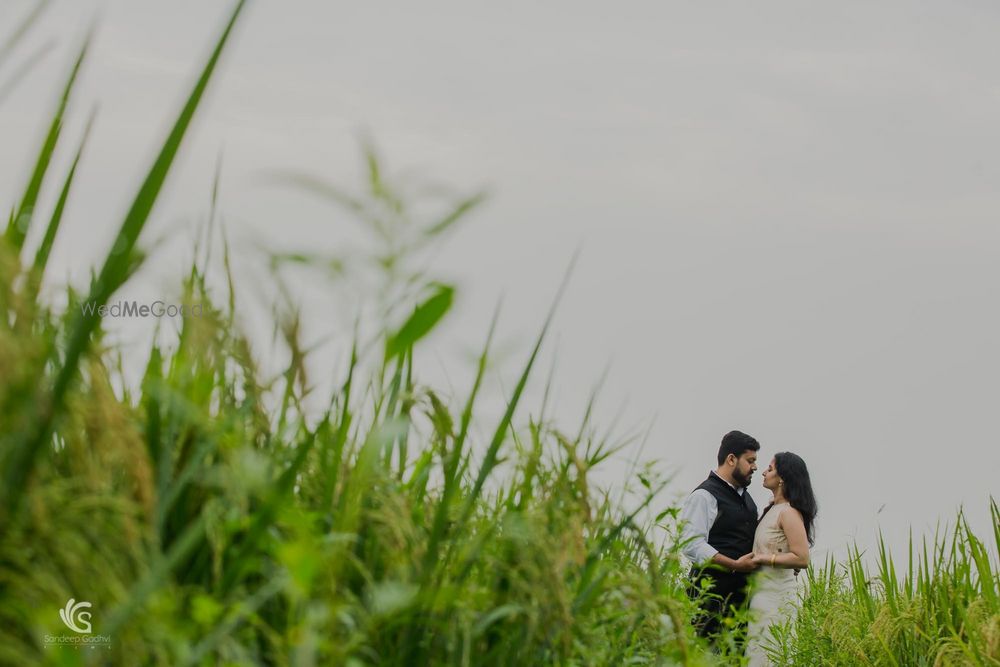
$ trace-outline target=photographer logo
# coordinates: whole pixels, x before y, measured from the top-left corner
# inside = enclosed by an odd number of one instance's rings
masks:
[[[80,601],[71,597],[59,611],[59,617],[64,625],[75,634],[45,635],[44,642],[46,646],[60,646],[76,648],[101,648],[110,649],[112,644],[110,635],[93,634],[93,628],[90,620],[92,604],[87,601]]]
[[[92,627],[89,621],[91,614],[87,611],[79,611],[82,609],[91,607],[91,603],[84,601],[77,602],[73,599],[69,599],[64,608],[59,611],[60,617],[66,626],[75,632],[82,634],[88,634],[92,632]]]

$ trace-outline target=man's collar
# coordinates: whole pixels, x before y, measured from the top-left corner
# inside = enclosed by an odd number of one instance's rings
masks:
[[[737,487],[720,476],[715,470],[711,470],[709,475],[713,475],[724,482],[740,495],[742,496],[745,490],[745,487]]]

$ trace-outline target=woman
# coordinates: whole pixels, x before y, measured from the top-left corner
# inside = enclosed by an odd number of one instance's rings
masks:
[[[771,664],[763,647],[771,636],[770,625],[783,623],[791,617],[798,601],[799,585],[799,570],[807,567],[809,562],[809,548],[813,544],[814,524],[817,507],[807,468],[801,457],[789,452],[775,454],[763,476],[763,486],[773,493],[772,503],[765,509],[756,529],[753,549],[754,561],[759,567],[754,576],[750,606],[751,618],[748,630],[749,666],[754,667]]]

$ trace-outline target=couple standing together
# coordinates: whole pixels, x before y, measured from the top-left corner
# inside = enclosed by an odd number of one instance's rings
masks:
[[[724,620],[749,602],[750,620],[747,632],[747,649],[751,666],[771,664],[762,648],[770,635],[770,625],[784,623],[794,611],[799,591],[799,571],[808,565],[817,508],[806,464],[798,455],[788,452],[776,453],[763,474],[763,486],[774,496],[759,518],[757,508],[747,489],[756,470],[759,445],[756,439],[737,430],[724,435],[717,457],[718,466],[687,498],[682,509],[684,553],[694,564],[692,594],[707,587],[710,594],[699,597],[701,609],[695,621],[700,636],[712,638],[720,632]]]

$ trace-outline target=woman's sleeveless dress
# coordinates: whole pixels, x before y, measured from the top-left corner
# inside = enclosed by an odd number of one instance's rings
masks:
[[[769,566],[764,564],[752,576],[752,595],[750,603],[751,616],[748,631],[747,647],[750,667],[772,665],[763,648],[771,636],[769,628],[772,623],[781,624],[794,616],[799,600],[800,581],[805,579],[804,573],[796,576],[793,569]],[[761,519],[755,533],[753,553],[767,555],[789,553],[789,547],[786,536],[778,524],[779,516],[789,507],[788,503],[780,503],[772,506]]]

